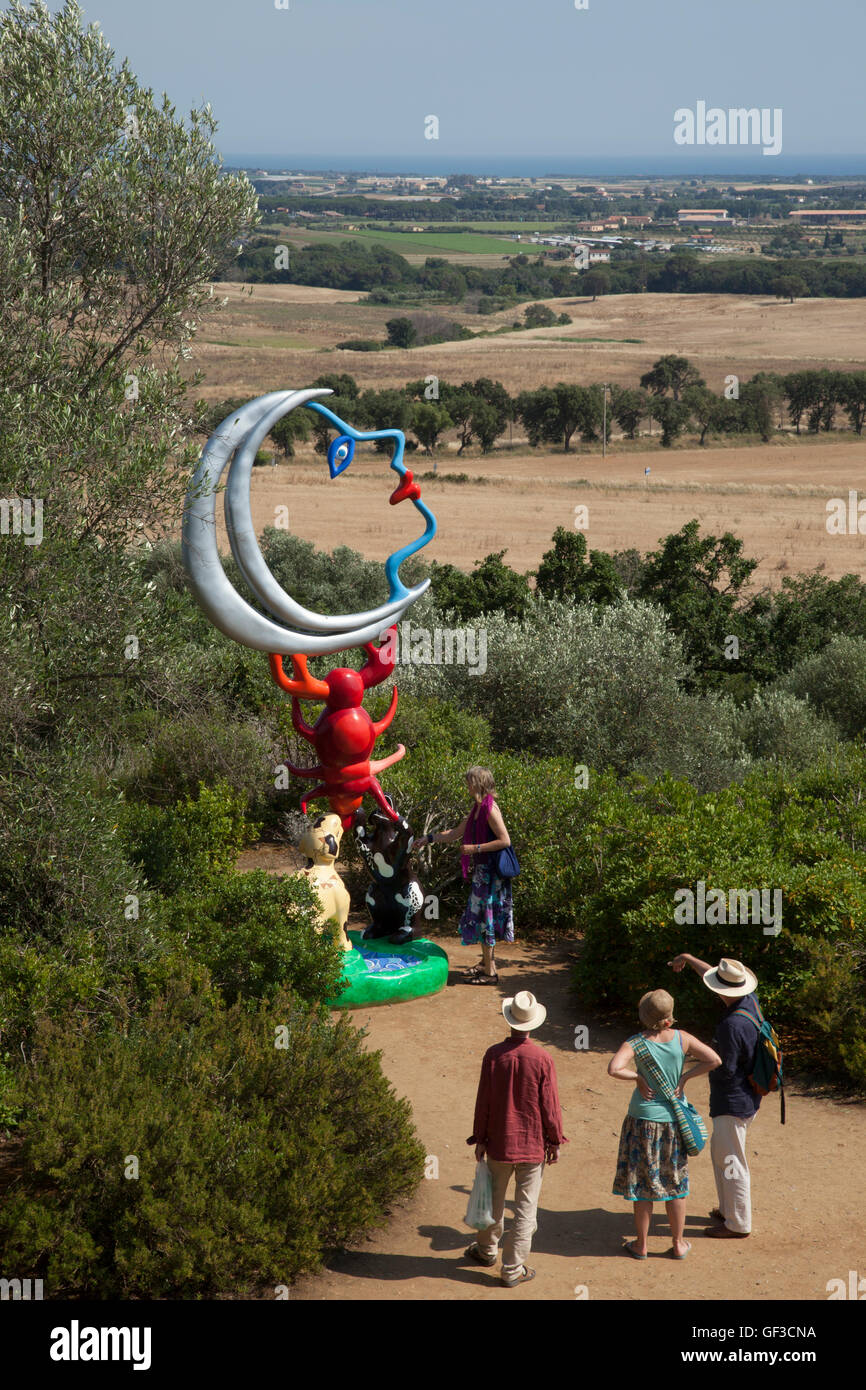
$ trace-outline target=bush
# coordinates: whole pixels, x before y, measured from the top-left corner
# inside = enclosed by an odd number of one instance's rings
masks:
[[[811,703],[819,713],[834,721],[844,738],[854,739],[866,730],[866,638],[839,635],[821,651],[804,659],[777,683],[779,688]]]
[[[133,971],[152,957],[156,948],[151,927],[145,921],[151,896],[125,854],[119,827],[123,811],[119,793],[107,790],[88,765],[82,749],[72,743],[53,756],[33,754],[0,779],[4,810],[0,823],[0,1054],[7,1045],[14,1056],[30,1041],[39,1014],[72,1016],[86,1027],[108,1014],[121,1018],[127,1011]],[[128,905],[137,898],[136,912]]]
[[[832,749],[838,742],[837,730],[830,722],[819,717],[810,703],[782,690],[772,689],[756,694],[749,705],[743,707],[736,722],[736,730],[749,754],[755,759],[776,761],[788,764],[794,768],[802,768]]]
[[[724,785],[749,765],[733,732],[733,705],[684,695],[680,684],[690,672],[678,638],[667,631],[664,613],[655,605],[625,600],[597,611],[593,606],[547,601],[536,597],[528,601],[522,622],[496,612],[470,624],[479,631],[475,649],[480,653],[486,640],[486,665],[410,665],[400,680],[405,689],[426,696],[437,694],[453,705],[479,712],[489,721],[493,745],[500,749],[520,749],[541,757],[563,756],[599,769],[609,767],[621,773],[637,770],[651,777],[670,770],[708,786]],[[461,614],[436,618],[447,626]]]
[[[383,350],[385,344],[379,340],[365,339],[357,339],[355,340],[346,340],[338,342],[334,345],[337,349],[361,352],[375,352]]]
[[[866,1085],[866,1009],[862,968],[866,953],[866,880],[861,869],[866,840],[866,813],[863,809],[866,758],[860,750],[793,778],[756,769],[741,786],[703,797],[684,784],[666,780],[602,808],[589,829],[599,879],[584,899],[584,950],[574,981],[584,1004],[634,1010],[643,991],[674,983],[666,963],[682,949],[711,962],[726,954],[743,960],[757,972],[762,1003],[783,1037],[789,1028],[795,1039],[792,1061],[814,1063]],[[677,889],[695,888],[699,879],[709,888],[781,891],[782,932],[770,936],[755,922],[677,923]],[[713,1000],[687,972],[672,992],[681,991],[680,1017],[711,1020]],[[826,993],[805,988],[818,964]]]
[[[273,734],[259,719],[245,718],[240,702],[233,714],[219,707],[169,717],[158,711],[141,711],[130,717],[126,727],[128,742],[117,763],[116,777],[128,800],[170,805],[195,794],[202,783],[220,782],[231,785],[251,805],[257,805],[272,785],[273,769],[279,760]],[[270,678],[264,658],[258,652],[262,688],[270,696]]]
[[[541,303],[531,303],[524,310],[524,323],[526,328],[533,328],[557,324],[557,316],[548,305]],[[569,321],[566,315],[566,321]]]
[[[382,1073],[378,1054],[365,1051],[360,1033],[344,1018],[333,1028],[284,994],[252,1015],[240,1006],[225,1010],[206,995],[177,990],[156,1003],[128,1035],[79,1036],[46,1024],[26,1079],[21,1177],[5,1199],[0,1218],[0,1243],[4,1271],[35,1271],[56,1297],[82,1295],[104,1299],[241,1295],[258,1287],[291,1284],[301,1273],[317,1270],[327,1253],[365,1236],[383,1222],[393,1202],[412,1195],[423,1173],[424,1151],[414,1135],[407,1101],[397,1098]]]
[[[200,785],[197,799],[190,798],[170,808],[134,804],[125,809],[124,832],[131,860],[140,865],[149,886],[170,894],[182,889],[197,890],[233,872],[238,853],[258,834],[258,827],[247,823],[245,798],[221,780],[212,788]]]
[[[238,999],[266,999],[287,986],[305,1003],[323,1005],[336,994],[344,956],[338,943],[315,929],[321,904],[306,878],[279,877],[259,870],[240,873],[231,870],[212,880],[206,892],[177,892],[166,905],[166,918],[177,934],[179,948],[205,967],[229,1004]]]
[[[353,612],[374,608],[388,600],[388,588],[381,564],[365,560],[362,555],[348,547],[337,547],[332,554],[318,551],[313,544],[285,531],[269,527],[263,532],[262,551],[268,567],[279,584],[305,607],[319,611]],[[427,571],[422,561],[411,558],[401,568],[401,575],[407,584],[417,584]],[[310,669],[328,671],[336,659],[325,657],[321,668],[311,661]],[[255,655],[267,675],[267,663],[261,653]],[[341,657],[341,664],[349,664]]]

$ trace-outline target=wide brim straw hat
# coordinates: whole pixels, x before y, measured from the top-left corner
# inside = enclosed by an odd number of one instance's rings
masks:
[[[545,1006],[541,1005],[530,991],[521,991],[514,996],[503,1001],[502,1012],[506,1020],[513,1029],[528,1032],[541,1025],[545,1020],[547,1013]]]
[[[717,967],[706,972],[703,977],[703,982],[711,991],[725,998],[734,999],[746,996],[755,991],[758,983],[756,975],[739,961],[724,957]]]

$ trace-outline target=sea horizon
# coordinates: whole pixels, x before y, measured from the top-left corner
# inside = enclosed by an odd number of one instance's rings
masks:
[[[223,152],[222,157],[226,167],[264,170],[268,172],[323,173],[347,172],[422,177],[464,173],[478,176],[554,178],[567,177],[669,178],[678,176],[711,180],[738,178],[787,179],[819,176],[835,178],[866,177],[866,154],[811,154],[763,156],[759,149],[746,151],[739,149],[736,153],[716,152],[708,158],[707,153],[633,156],[504,156],[456,155],[452,157],[424,152],[418,155],[280,155],[244,152]]]

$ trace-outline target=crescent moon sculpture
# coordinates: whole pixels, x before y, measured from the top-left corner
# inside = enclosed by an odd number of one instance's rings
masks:
[[[403,464],[405,438],[401,430],[357,431],[316,400],[333,393],[321,387],[301,390],[272,392],[254,399],[226,418],[210,436],[188,490],[183,519],[183,560],[193,594],[212,623],[228,637],[257,651],[307,656],[326,654],[372,642],[403,615],[430,585],[429,579],[408,589],[398,575],[401,562],[430,542],[436,532],[436,518],[421,500],[420,491]],[[267,567],[255,534],[250,507],[250,476],[258,447],[279,419],[300,405],[318,412],[343,432],[336,451],[328,453],[332,479],[350,465],[354,441],[393,439],[395,446],[390,465],[403,480],[391,497],[392,504],[408,497],[425,521],[424,533],[389,556],[384,567],[390,590],[388,602],[364,612],[330,616],[305,608],[283,590]],[[216,488],[228,464],[224,512],[231,550],[243,577],[272,618],[255,610],[231,585],[220,561],[216,536]]]

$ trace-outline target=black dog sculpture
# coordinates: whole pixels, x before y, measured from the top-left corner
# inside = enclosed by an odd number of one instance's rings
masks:
[[[414,837],[408,822],[402,818],[393,822],[378,808],[369,815],[359,808],[353,819],[357,845],[373,880],[367,891],[365,901],[371,917],[371,924],[363,933],[364,940],[387,936],[392,944],[402,944],[412,939],[424,901],[424,894],[411,866],[410,859]]]

